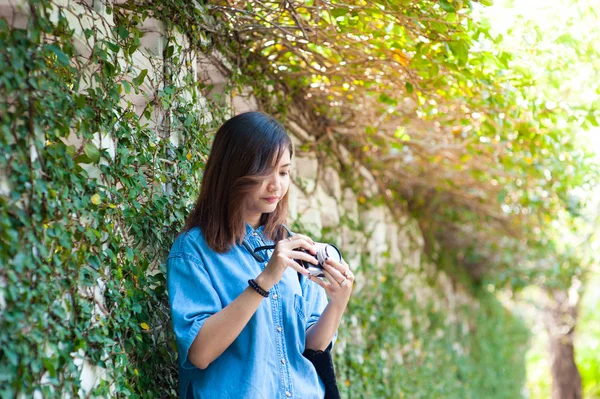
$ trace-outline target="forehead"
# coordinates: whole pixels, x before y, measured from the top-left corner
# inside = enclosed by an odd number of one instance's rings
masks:
[[[288,148],[281,148],[281,149],[273,154],[273,157],[270,163],[270,168],[278,168],[291,163],[291,159],[290,152]]]
[[[289,164],[290,164],[291,160],[290,152],[289,149],[286,148],[281,156],[281,157],[278,163],[278,166],[283,166]]]

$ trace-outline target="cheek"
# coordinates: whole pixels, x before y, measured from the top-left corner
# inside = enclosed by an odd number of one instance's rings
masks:
[[[258,199],[262,196],[261,195],[268,191],[269,182],[265,181],[252,193],[252,198]]]
[[[288,191],[290,184],[290,179],[289,175],[284,179],[283,179],[281,183],[282,191],[283,192],[282,197]]]
[[[262,184],[261,186],[252,192],[247,195],[246,202],[249,203],[254,203],[261,199],[261,194],[265,192],[266,190],[266,184]]]

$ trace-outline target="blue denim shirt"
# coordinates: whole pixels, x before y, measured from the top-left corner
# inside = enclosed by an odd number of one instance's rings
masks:
[[[171,313],[179,355],[180,398],[269,398],[324,398],[324,386],[313,366],[302,354],[305,348],[305,331],[318,320],[327,303],[325,291],[315,283],[311,282],[303,276],[299,279],[297,272],[291,268],[286,269],[282,278],[270,291],[270,297],[264,299],[253,316],[233,343],[204,370],[195,367],[188,359],[188,351],[206,319],[231,303],[248,287],[247,281],[258,276],[265,267],[273,250],[262,251],[264,261],[258,262],[245,245],[235,245],[227,253],[218,254],[207,245],[199,228],[194,228],[176,238],[167,261],[167,281]],[[246,243],[251,249],[274,243],[264,237],[262,226],[255,230],[247,225]]]

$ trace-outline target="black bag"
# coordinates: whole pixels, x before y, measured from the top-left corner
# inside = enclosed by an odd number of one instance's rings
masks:
[[[314,366],[318,374],[325,386],[325,395],[324,399],[340,399],[340,395],[336,381],[336,377],[331,352],[332,345],[331,343],[325,351],[306,349],[303,354]]]
[[[309,360],[313,365],[318,375],[324,383],[325,389],[325,395],[324,399],[340,399],[339,390],[337,384],[333,361],[331,353],[332,344],[331,342],[324,352],[320,350],[305,349],[303,356]],[[300,272],[298,275],[299,284],[302,284]]]

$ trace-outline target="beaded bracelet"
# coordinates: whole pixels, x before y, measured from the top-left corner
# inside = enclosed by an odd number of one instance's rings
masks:
[[[269,292],[260,287],[255,281],[254,279],[249,279],[248,282],[249,286],[255,290],[258,293],[264,297],[268,297],[269,296]]]

